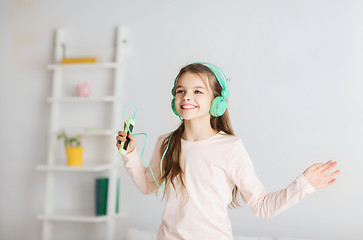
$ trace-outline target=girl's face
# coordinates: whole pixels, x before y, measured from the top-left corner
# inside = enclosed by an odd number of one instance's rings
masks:
[[[190,120],[204,118],[210,119],[210,115],[209,112],[213,97],[212,91],[210,87],[208,77],[204,82],[199,74],[194,73],[190,72],[186,72],[180,76],[177,82],[175,100],[175,106],[178,113],[184,120]]]

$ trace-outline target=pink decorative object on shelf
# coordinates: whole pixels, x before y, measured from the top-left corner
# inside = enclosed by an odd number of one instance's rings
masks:
[[[77,89],[77,95],[80,97],[89,97],[91,93],[91,84],[86,82],[82,82],[78,84]]]

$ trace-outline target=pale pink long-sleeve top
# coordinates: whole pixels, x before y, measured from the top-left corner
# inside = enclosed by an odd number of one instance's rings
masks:
[[[228,206],[232,199],[232,190],[236,184],[249,208],[258,216],[263,218],[275,215],[295,204],[305,196],[316,190],[302,174],[284,189],[271,193],[267,193],[263,185],[256,175],[253,165],[241,139],[221,132],[205,140],[193,142],[182,140],[182,146],[181,165],[184,172],[183,180],[187,190],[187,195],[177,180],[174,181],[176,189],[170,184],[166,185],[166,202],[161,224],[157,236],[157,240],[190,240],[209,239],[228,240],[233,239],[231,225],[227,211]],[[126,169],[136,186],[145,194],[155,192],[158,188],[148,167],[144,166],[135,150],[123,158]],[[159,137],[154,150],[150,164],[156,178],[160,177],[160,162],[161,158],[160,149],[162,142],[166,135]]]

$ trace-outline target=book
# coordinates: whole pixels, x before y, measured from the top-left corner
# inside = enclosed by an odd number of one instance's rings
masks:
[[[115,212],[118,213],[119,213],[119,192],[120,184],[120,180],[118,177],[116,187],[117,187],[116,192],[116,205]]]
[[[107,178],[96,178],[95,183],[95,215],[98,216],[102,216],[107,215],[107,205],[108,187],[109,179]],[[120,212],[119,211],[119,203],[118,205],[119,199],[119,191],[120,179],[117,179],[116,190],[116,213]]]
[[[97,61],[98,60],[94,57],[88,57],[84,58],[62,58],[61,63],[62,64],[71,64],[88,63],[96,63]]]
[[[108,178],[98,178],[96,179],[95,188],[95,215],[98,216],[106,215],[107,213],[107,204],[108,184]]]

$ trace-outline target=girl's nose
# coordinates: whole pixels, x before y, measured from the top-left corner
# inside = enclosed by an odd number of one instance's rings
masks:
[[[190,101],[190,97],[186,95],[184,95],[183,100],[186,101]]]

